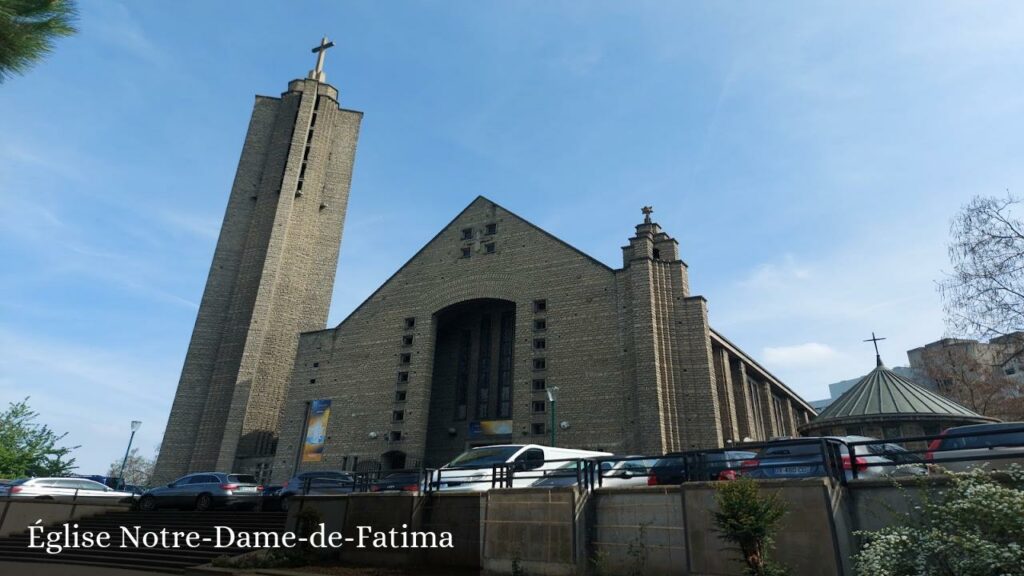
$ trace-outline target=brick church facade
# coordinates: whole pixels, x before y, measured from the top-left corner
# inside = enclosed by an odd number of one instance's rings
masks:
[[[297,469],[438,466],[468,447],[496,443],[548,443],[552,431],[548,391],[557,388],[557,443],[561,446],[600,449],[622,454],[655,454],[793,434],[814,415],[812,407],[709,325],[706,299],[690,293],[687,269],[675,240],[647,215],[623,249],[622,268],[610,268],[484,197],[478,197],[337,327],[324,329],[334,279],[361,113],[340,108],[337,92],[319,72],[291,83],[281,98],[258,98],[157,465],[155,482],[202,470],[251,472],[280,483]],[[331,405],[316,462],[302,462],[311,404],[327,400]]]

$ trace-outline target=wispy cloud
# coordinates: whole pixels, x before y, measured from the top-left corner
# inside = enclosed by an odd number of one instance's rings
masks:
[[[839,355],[837,351],[827,345],[815,342],[794,345],[774,347],[765,347],[762,352],[765,362],[771,365],[788,368],[793,367],[799,367],[820,366],[826,363],[834,361]]]

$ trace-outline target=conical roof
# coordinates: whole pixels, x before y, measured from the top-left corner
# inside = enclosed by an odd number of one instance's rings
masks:
[[[948,417],[962,419],[976,419],[980,421],[990,421],[991,419],[980,415],[953,401],[930,391],[893,372],[883,365],[879,359],[878,366],[820,413],[813,421],[816,424],[826,420],[888,415]]]

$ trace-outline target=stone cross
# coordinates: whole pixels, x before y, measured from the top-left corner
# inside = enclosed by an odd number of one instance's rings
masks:
[[[317,62],[314,70],[310,71],[309,78],[324,82],[325,80],[325,75],[323,72],[323,63],[326,50],[334,46],[334,43],[328,40],[328,39],[325,35],[321,41],[320,45],[312,49],[312,53],[317,54]]]
[[[645,206],[640,210],[644,215],[644,223],[649,225],[652,221],[650,216],[653,211],[653,207],[649,206]]]
[[[886,339],[885,337],[876,337],[874,332],[872,332],[872,338],[864,340],[864,342],[873,342],[876,353],[876,361],[878,366],[881,366],[882,364],[878,347],[878,342]]]

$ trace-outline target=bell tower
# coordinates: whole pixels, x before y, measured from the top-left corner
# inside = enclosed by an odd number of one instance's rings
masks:
[[[338,89],[327,83],[323,68],[325,51],[334,45],[325,38],[314,50],[318,62],[307,78],[292,80],[280,98],[257,96],[193,332],[154,473],[154,482],[165,482],[188,472],[212,470],[267,473],[276,445],[279,413],[295,358],[299,333],[325,328],[333,288],[362,113],[341,108]]]

